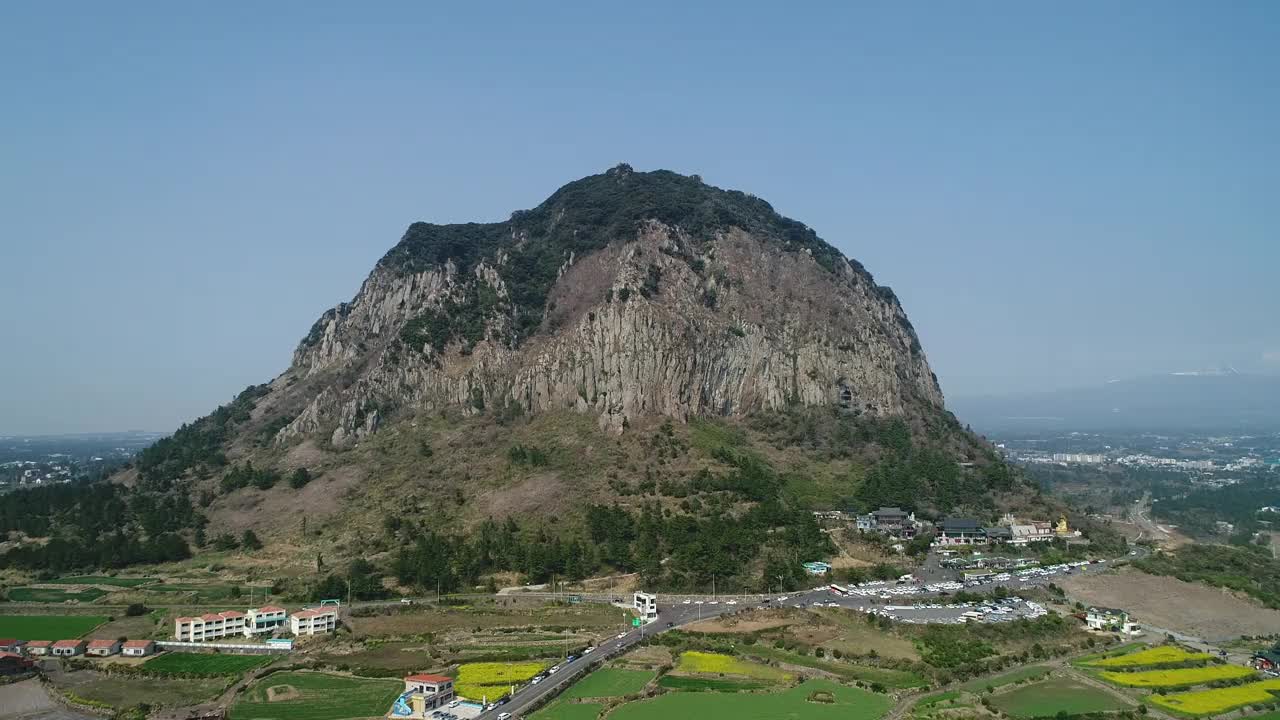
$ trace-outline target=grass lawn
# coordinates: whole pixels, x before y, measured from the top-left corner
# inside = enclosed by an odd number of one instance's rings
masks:
[[[8,590],[9,601],[18,602],[60,603],[69,601],[86,602],[91,602],[107,594],[103,590],[92,588],[74,592],[60,589],[44,588],[19,587]]]
[[[196,603],[215,603],[229,601],[234,597],[233,585],[189,583],[175,584],[162,583],[141,588],[140,590],[149,593],[178,594],[188,594],[190,600]],[[165,599],[163,603],[173,603],[173,599]],[[242,587],[242,594],[247,600],[247,595]]]
[[[224,690],[232,680],[228,678],[180,679],[162,678],[103,677],[84,683],[78,684],[70,689],[76,696],[122,708],[142,703],[173,707],[193,704],[211,700]]]
[[[393,701],[404,690],[401,680],[357,678],[310,672],[282,672],[272,674],[254,683],[237,700],[230,710],[230,720],[342,720],[347,718],[380,717],[389,710]]]
[[[734,692],[767,689],[774,685],[765,681],[681,676],[666,674],[658,682],[658,686],[672,690],[701,691]]]
[[[963,690],[971,692],[980,692],[989,687],[995,688],[1032,679],[1038,679],[1049,674],[1049,669],[1041,666],[1033,666],[1024,668],[1002,675],[991,678],[982,678],[965,683],[962,687]]]
[[[578,698],[600,698],[617,697],[640,692],[654,676],[652,672],[611,668],[604,668],[594,672],[565,691],[562,696],[569,699]]]
[[[41,616],[0,615],[0,637],[28,640],[53,640],[78,638],[106,621],[107,617],[86,615],[62,616],[55,615]]]
[[[888,712],[893,703],[889,697],[821,680],[810,680],[794,688],[774,693],[720,693],[670,692],[654,699],[628,703],[610,713],[610,720],[670,720],[674,718],[697,718],[701,720],[876,720]],[[813,702],[808,699],[813,693],[827,693],[835,700],[831,703]]]
[[[1021,687],[1006,693],[993,696],[990,700],[994,706],[1016,718],[1028,718],[1051,717],[1063,712],[1072,715],[1120,710],[1127,708],[1126,704],[1104,692],[1065,678],[1055,678]]]
[[[249,655],[198,653],[180,653],[166,652],[143,663],[147,670],[158,673],[195,673],[211,675],[238,675],[273,661],[277,656],[265,655]]]
[[[592,703],[569,703],[562,699],[557,699],[544,708],[531,715],[532,720],[596,720],[603,705]]]
[[[130,588],[154,582],[156,578],[132,578],[101,576],[71,576],[43,582],[50,584],[70,584],[101,585]]]

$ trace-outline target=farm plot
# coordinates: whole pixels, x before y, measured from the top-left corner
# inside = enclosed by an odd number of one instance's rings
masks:
[[[1144,688],[1173,688],[1188,687],[1223,680],[1237,679],[1254,676],[1255,672],[1247,667],[1236,665],[1211,665],[1205,667],[1156,670],[1134,672],[1104,671],[1097,673],[1099,677],[1113,684],[1127,687]]]
[[[603,706],[596,703],[577,703],[567,702],[563,699],[558,699],[531,716],[533,720],[596,720]]]
[[[54,603],[62,603],[71,601],[87,603],[92,602],[106,595],[105,591],[95,588],[86,588],[79,590],[71,590],[56,588],[19,587],[8,590],[8,599],[13,602]]]
[[[47,584],[94,585],[130,588],[155,582],[157,578],[133,578],[106,576],[69,576],[43,582]]]
[[[602,698],[619,697],[640,692],[654,676],[652,672],[611,668],[603,668],[592,673],[566,691],[562,696],[569,699],[584,698]]]
[[[991,701],[994,706],[1015,718],[1031,718],[1052,717],[1064,713],[1068,716],[1121,710],[1127,707],[1123,702],[1102,691],[1066,678],[1055,678],[1021,687],[992,697]]]
[[[455,683],[455,689],[458,695],[473,700],[480,700],[486,698],[493,700],[507,694],[511,690],[511,686],[524,684],[548,666],[541,662],[522,662],[508,663],[487,662],[461,664]]]
[[[1215,715],[1251,705],[1275,701],[1280,693],[1280,677],[1242,685],[1169,695],[1157,694],[1150,696],[1149,701],[1157,706],[1182,714],[1196,716],[1206,716]]]
[[[1211,660],[1213,656],[1207,653],[1191,652],[1177,646],[1169,645],[1164,645],[1131,653],[1083,662],[1082,665],[1101,668],[1126,668],[1153,667]]]
[[[107,617],[83,615],[50,615],[44,616],[0,615],[0,637],[28,640],[53,640],[78,638],[107,621]]]
[[[810,680],[786,691],[767,693],[740,693],[670,692],[653,699],[628,703],[611,712],[609,720],[669,720],[673,718],[699,718],[706,720],[875,720],[881,717],[893,706],[889,697],[823,680]]]
[[[161,674],[185,674],[195,676],[207,676],[238,675],[267,664],[276,659],[274,656],[194,653],[164,653],[145,662],[142,667],[151,672]]]
[[[791,675],[766,665],[744,661],[729,655],[696,651],[687,651],[680,654],[676,669],[676,673],[690,675],[731,675],[774,682],[785,682],[791,680]]]
[[[257,681],[246,690],[230,709],[229,720],[342,720],[348,718],[381,717],[390,709],[392,703],[403,689],[402,683],[396,680],[364,678],[332,675],[315,672],[282,672],[269,675]]]
[[[1024,668],[992,678],[983,678],[966,682],[961,689],[971,692],[979,692],[986,688],[998,688],[1003,686],[1040,678],[1047,676],[1050,672],[1048,668],[1041,666],[1034,666]]]
[[[229,678],[180,679],[176,678],[145,678],[121,676],[107,676],[94,672],[75,672],[64,675],[57,683],[59,688],[80,698],[109,705],[118,709],[142,703],[157,706],[183,706],[210,700],[224,690],[233,679]]]

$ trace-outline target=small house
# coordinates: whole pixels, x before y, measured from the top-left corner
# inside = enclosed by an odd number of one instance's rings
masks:
[[[23,654],[24,648],[26,642],[19,639],[0,639],[0,652],[8,652],[18,654]]]
[[[46,640],[33,640],[26,643],[26,651],[29,656],[42,656],[51,654],[52,641]]]
[[[88,642],[86,653],[91,656],[102,657],[115,655],[120,652],[122,643],[118,640],[104,639],[93,639]]]
[[[123,643],[122,650],[123,655],[129,657],[144,657],[154,654],[156,649],[155,642],[151,640],[129,640]]]
[[[0,651],[0,676],[7,676],[23,674],[34,670],[34,662],[18,653],[6,651]]]
[[[54,643],[51,647],[51,654],[60,657],[72,657],[79,656],[84,654],[87,646],[87,642],[83,640],[61,640]]]

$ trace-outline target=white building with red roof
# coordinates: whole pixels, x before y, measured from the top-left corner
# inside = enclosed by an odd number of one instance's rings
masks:
[[[336,630],[338,618],[338,609],[334,607],[321,607],[303,610],[293,614],[290,618],[291,631],[295,635],[310,635],[330,633]]]
[[[86,651],[88,655],[101,657],[114,655],[119,653],[122,645],[121,641],[109,639],[93,639],[88,642]]]
[[[156,647],[155,642],[151,640],[127,640],[122,647],[122,655],[130,657],[145,657],[154,654]]]

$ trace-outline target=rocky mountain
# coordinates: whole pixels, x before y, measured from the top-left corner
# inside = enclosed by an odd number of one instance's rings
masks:
[[[949,414],[915,332],[892,292],[801,223],[780,216],[763,200],[670,172],[637,172],[625,165],[567,184],[537,207],[493,224],[413,225],[378,263],[353,299],[324,313],[298,345],[287,370],[141,452],[132,470],[116,479],[140,515],[191,540],[193,547],[227,550],[242,536],[255,548],[251,560],[305,581],[327,560],[368,558],[410,587],[449,587],[485,582],[495,572],[536,579],[635,570],[654,587],[697,587],[713,578],[743,588],[805,581],[795,557],[826,557],[834,550],[811,510],[902,505],[932,515],[971,509],[991,511],[1019,487],[1016,474]]]
[[[297,347],[290,368],[272,383],[275,406],[299,408],[274,437],[279,444],[320,436],[339,448],[352,445],[399,415],[454,406],[467,414],[513,406],[530,415],[564,408],[592,416],[607,432],[621,433],[639,417],[739,416],[791,406],[835,406],[876,416],[912,416],[940,411],[944,399],[911,325],[893,292],[802,224],[779,215],[763,200],[670,172],[636,172],[624,165],[565,185],[534,210],[514,212],[507,222],[440,226],[416,222],[378,264],[352,300],[326,312]]]

